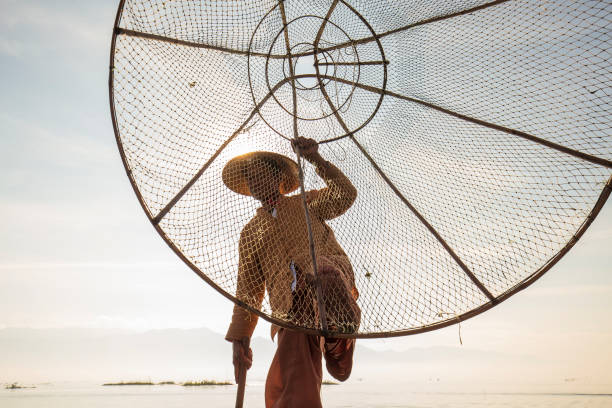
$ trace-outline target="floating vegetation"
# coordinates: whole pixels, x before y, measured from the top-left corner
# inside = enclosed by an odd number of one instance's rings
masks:
[[[178,383],[174,381],[165,381],[154,383],[150,381],[134,381],[124,382],[126,381],[111,383],[105,383],[101,385],[105,386],[129,386],[136,385],[134,386],[145,385],[172,385],[195,386],[207,386],[230,385],[234,383],[226,381],[206,380],[201,381],[190,381],[182,383]],[[16,388],[25,388],[27,387],[18,386],[15,382],[12,386]],[[5,387],[9,389],[9,386]]]
[[[15,383],[5,385],[5,389],[11,389],[9,390],[20,389],[26,389],[37,388],[34,386],[27,386],[19,385],[19,384],[15,382]]]
[[[138,385],[156,385],[150,381],[143,382],[137,381],[129,382],[125,382],[121,381],[123,382],[113,383],[105,383],[101,385],[106,386],[119,386]]]
[[[226,385],[233,385],[233,383],[231,382],[226,381],[206,380],[202,380],[204,381],[196,382],[186,382],[181,385],[186,386],[207,386]]]

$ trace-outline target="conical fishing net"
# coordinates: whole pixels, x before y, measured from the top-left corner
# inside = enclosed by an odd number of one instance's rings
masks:
[[[125,168],[144,210],[165,241],[199,276],[237,304],[233,322],[249,333],[257,315],[286,328],[356,337],[373,337],[412,334],[443,327],[481,313],[537,280],[571,248],[600,210],[610,193],[612,160],[611,109],[612,82],[611,1],[449,1],[299,0],[275,1],[165,1],[125,0],[120,3],[111,52],[110,94],[113,123]],[[315,139],[324,162],[296,155],[290,144],[297,136]],[[272,186],[284,195],[260,200],[252,196]],[[230,160],[250,152],[273,152],[286,158],[260,153]]]

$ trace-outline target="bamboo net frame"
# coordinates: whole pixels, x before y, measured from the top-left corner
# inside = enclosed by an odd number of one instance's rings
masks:
[[[109,86],[111,113],[117,142],[128,177],[147,216],[163,239],[201,278],[237,305],[275,324],[312,333],[354,337],[383,337],[415,334],[451,325],[485,311],[535,282],[571,249],[600,211],[610,193],[612,168],[610,30],[610,1],[409,1],[395,2],[346,0],[219,2],[124,0],[120,1],[111,46]],[[222,183],[222,170],[233,156],[256,150],[273,151],[297,160],[303,189],[286,195],[287,210],[276,219],[258,211],[258,200],[234,193]],[[359,292],[360,317],[357,330],[338,330],[356,319],[342,307],[346,300],[337,290],[323,291],[317,278],[299,293],[288,291],[297,307],[287,308],[272,291],[292,281],[290,263],[298,264],[298,275],[318,272],[317,256],[329,260]],[[307,200],[314,216],[298,213],[293,204],[306,199],[310,191],[325,192],[326,184],[310,165],[291,151],[290,141],[298,135],[316,139],[322,156],[337,166],[357,189],[357,198],[335,215],[346,193],[332,185],[326,200]],[[258,265],[239,283],[239,259]],[[315,249],[309,260],[296,254],[305,246]],[[333,236],[344,256],[327,247]],[[260,237],[244,231],[255,222]],[[252,288],[266,289],[262,300]]]

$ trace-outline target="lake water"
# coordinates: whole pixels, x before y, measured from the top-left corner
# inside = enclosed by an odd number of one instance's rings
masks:
[[[325,408],[459,408],[476,407],[499,408],[522,408],[526,407],[543,408],[612,408],[612,394],[556,393],[537,392],[533,393],[490,393],[440,392],[433,389],[420,389],[411,385],[368,385],[357,383],[349,383],[338,385],[323,385],[322,397]],[[180,385],[124,386],[105,387],[98,384],[66,383],[37,384],[36,388],[12,390],[0,389],[0,408],[30,408],[35,407],[64,408],[99,408],[103,407],[122,408],[142,407],[153,408],[219,408],[234,407],[236,386],[224,386],[184,387]],[[247,385],[244,407],[248,408],[263,407],[264,384]]]

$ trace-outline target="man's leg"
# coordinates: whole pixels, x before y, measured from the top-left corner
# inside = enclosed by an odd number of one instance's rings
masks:
[[[278,346],[267,377],[265,391],[266,408],[322,408],[320,396],[320,390],[322,378],[322,354],[320,348],[319,337],[304,334],[293,330],[281,329],[278,334]]]

